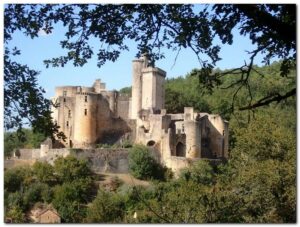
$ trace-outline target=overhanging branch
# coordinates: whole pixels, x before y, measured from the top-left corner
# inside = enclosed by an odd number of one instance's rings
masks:
[[[275,102],[279,103],[279,102],[288,98],[292,96],[296,95],[296,88],[295,88],[291,90],[284,95],[277,94],[266,97],[265,97],[257,102],[255,104],[244,107],[239,108],[239,110],[250,110],[258,107],[265,106],[273,102]]]

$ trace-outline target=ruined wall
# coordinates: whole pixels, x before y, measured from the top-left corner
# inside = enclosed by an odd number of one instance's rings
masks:
[[[123,173],[128,173],[128,155],[129,153],[127,149],[123,149],[119,148],[121,149],[92,149],[86,150],[86,149],[75,153],[76,157],[80,158],[84,158],[88,160],[91,165],[92,170],[96,172],[102,172]]]
[[[178,157],[172,156],[164,160],[164,164],[169,168],[171,168],[174,173],[175,177],[178,177],[182,169],[187,168],[194,162],[200,159],[195,159],[191,160],[184,157]]]
[[[130,106],[130,101],[128,96],[127,95],[123,95],[119,94],[117,101],[117,116],[123,119],[129,119],[130,117],[130,112],[129,114]]]
[[[36,161],[45,161],[53,165],[55,160],[59,157],[65,157],[69,155],[72,155],[80,159],[83,158],[88,160],[90,164],[91,169],[96,172],[101,172],[124,173],[128,173],[128,156],[129,152],[128,149],[118,148],[120,149],[72,149],[65,148],[61,149],[50,149],[41,155],[41,149],[20,149],[20,153],[19,157],[14,157],[9,160],[5,160],[5,167],[9,168],[13,167],[17,165],[27,164],[32,165]]]
[[[228,124],[226,124],[224,120],[218,115],[210,115],[209,114],[208,119],[210,123],[209,125],[210,131],[210,146],[212,150],[214,155],[218,158],[223,157],[227,157],[228,155]]]
[[[40,158],[40,149],[19,149],[16,151],[15,152],[13,156],[14,159],[31,160],[35,159]]]
[[[208,119],[208,116],[205,116],[201,118],[201,158],[215,158],[216,156],[215,151],[213,154],[213,148],[211,145],[211,140],[214,138],[211,138],[211,131],[214,130],[215,130],[212,126]]]
[[[118,101],[117,103],[118,96],[118,92],[114,90],[112,91],[105,91],[100,93],[105,97],[108,102],[110,111],[111,111],[111,116],[113,117],[117,117],[117,107]]]

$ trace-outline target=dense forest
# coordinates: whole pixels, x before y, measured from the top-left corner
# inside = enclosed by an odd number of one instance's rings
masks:
[[[205,159],[196,163],[188,169],[183,170],[178,178],[174,178],[169,170],[158,166],[142,147],[133,147],[130,154],[131,171],[134,177],[148,180],[151,184],[147,186],[126,185],[116,178],[110,190],[97,186],[97,177],[90,171],[87,161],[70,157],[56,159],[54,166],[44,163],[37,163],[32,167],[22,167],[6,170],[4,179],[5,215],[17,223],[27,222],[25,214],[33,207],[40,203],[51,203],[57,210],[61,216],[63,222],[98,223],[296,223],[296,97],[291,97],[283,101],[251,110],[239,111],[239,107],[247,105],[251,99],[256,100],[269,95],[288,90],[296,85],[296,72],[292,71],[285,77],[280,76],[280,63],[276,62],[269,66],[259,67],[255,66],[249,81],[249,87],[244,86],[239,89],[239,84],[234,85],[238,79],[235,74],[224,76],[222,85],[214,87],[210,90],[205,89],[193,71],[185,76],[167,80],[165,85],[166,93],[166,108],[169,113],[183,112],[184,106],[193,106],[197,111],[220,114],[224,118],[229,121],[230,135],[230,157],[227,162],[216,166],[211,166]],[[121,92],[130,94],[130,88],[123,88]],[[9,145],[5,140],[5,154],[9,154],[6,150]],[[157,173],[153,169],[162,171],[163,177]],[[147,162],[137,162],[136,157]],[[238,88],[238,93],[234,96]]]

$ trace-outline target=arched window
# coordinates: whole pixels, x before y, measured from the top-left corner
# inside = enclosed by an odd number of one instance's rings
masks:
[[[151,140],[149,142],[148,140],[147,146],[154,146],[155,145],[155,141]]]

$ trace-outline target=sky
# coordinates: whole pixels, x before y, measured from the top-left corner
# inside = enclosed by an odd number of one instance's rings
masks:
[[[71,86],[91,86],[96,79],[100,79],[105,83],[108,90],[114,89],[118,90],[124,87],[131,86],[131,63],[137,52],[136,45],[133,41],[128,43],[129,51],[122,52],[119,58],[116,62],[107,62],[102,68],[97,67],[97,62],[96,55],[86,64],[82,67],[74,67],[71,62],[63,67],[54,68],[52,67],[47,68],[42,61],[63,55],[67,52],[61,48],[59,42],[64,39],[64,33],[65,29],[60,25],[56,25],[52,34],[47,35],[41,31],[39,37],[32,39],[19,32],[15,32],[8,46],[11,47],[17,46],[21,51],[21,55],[14,58],[19,63],[26,64],[31,68],[40,72],[38,79],[39,83],[46,91],[45,97],[49,98],[54,96],[55,87],[68,85]],[[174,78],[180,76],[184,76],[190,72],[193,68],[201,68],[196,55],[189,49],[182,49],[178,56],[175,65],[174,62],[177,51],[165,50],[165,58],[156,62],[155,65],[167,72],[167,78]],[[233,45],[222,45],[220,55],[222,60],[218,62],[216,66],[221,69],[227,69],[235,67],[239,67],[243,65],[245,61],[249,64],[249,58],[246,52],[255,48],[251,43],[248,37],[241,36],[235,29]],[[95,53],[101,43],[96,39],[92,39],[91,43]],[[256,64],[260,64],[262,56],[258,56]]]

